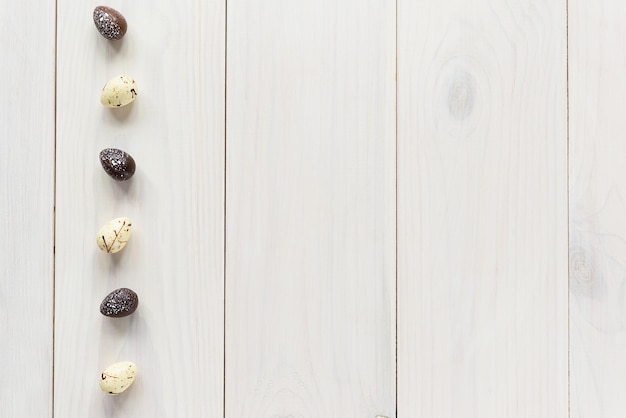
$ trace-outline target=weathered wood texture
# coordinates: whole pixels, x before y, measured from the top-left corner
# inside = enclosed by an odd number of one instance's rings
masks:
[[[626,120],[623,115],[626,101],[625,52],[624,46],[625,36],[626,4],[620,1],[605,0],[591,4],[583,1],[570,0],[569,13],[569,33],[570,171],[570,327],[571,349],[571,417],[617,418],[626,416],[626,304],[626,240],[625,204],[626,194],[626,143],[624,139]]]
[[[0,387],[0,417],[49,417],[52,409],[53,280],[54,222],[54,124],[55,52],[54,45],[55,25],[53,1],[26,0],[5,3],[0,18],[0,50],[2,54],[0,69],[3,99],[0,103],[0,243],[0,356],[3,383]]]
[[[567,261],[566,12],[565,2],[541,1],[502,2],[449,0],[438,2],[398,0],[398,417],[541,417],[564,418],[568,416]]]
[[[395,418],[395,183],[395,3],[381,0],[355,1],[343,0],[250,2],[233,0],[228,2],[227,114],[226,345],[226,416],[230,418],[275,417],[373,417],[380,414]]]
[[[224,162],[225,14],[224,1],[184,0],[178,3],[156,0],[148,5],[118,1],[107,4],[125,14],[129,27],[125,39],[116,43],[105,40],[96,31],[91,16],[94,4],[58,0],[57,193],[55,408],[56,417],[220,417],[223,412],[223,299]],[[122,397],[105,396],[97,386],[101,369],[120,359],[136,362],[139,372],[136,382]],[[115,255],[102,254],[95,244],[95,235],[101,225],[118,216],[128,216],[133,222],[133,234],[125,250]],[[127,72],[138,82],[138,98],[130,106],[118,109],[105,109],[99,102],[100,89],[111,78]],[[115,182],[104,173],[97,158],[100,150],[107,147],[122,148],[134,157],[138,167],[133,179],[124,183]],[[108,319],[99,313],[99,303],[109,291],[126,286],[136,291],[140,299],[139,309],[130,318]]]

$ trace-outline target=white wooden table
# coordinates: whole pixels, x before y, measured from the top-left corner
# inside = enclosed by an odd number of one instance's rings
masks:
[[[26,0],[4,3],[0,16],[2,97],[0,104],[0,303],[0,417],[73,417],[388,418],[624,418],[626,409],[626,3],[619,0],[441,0],[240,0],[122,1],[105,3],[126,15],[130,27],[123,41],[111,44],[96,32],[90,15],[97,3],[68,0]],[[98,251],[94,236],[101,225],[120,215],[133,219],[133,235],[126,249],[113,257]],[[99,104],[99,91],[108,79],[124,72],[137,79],[139,97],[130,107],[110,111]],[[113,398],[97,387],[101,369],[118,360],[133,360],[139,367],[138,379],[126,393]],[[127,183],[116,183],[101,170],[97,153],[106,146],[124,149],[137,160],[137,174]],[[140,308],[130,317],[112,320],[98,313],[101,298],[117,287],[130,287],[139,294]]]

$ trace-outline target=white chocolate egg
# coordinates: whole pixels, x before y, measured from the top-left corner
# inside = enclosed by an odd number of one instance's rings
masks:
[[[104,87],[101,92],[100,101],[103,106],[113,108],[125,106],[134,101],[137,95],[137,86],[135,80],[131,77],[127,75],[120,75],[110,80]]]
[[[128,389],[129,386],[133,383],[137,373],[137,367],[133,362],[127,361],[121,361],[108,366],[101,374],[99,384],[102,391],[112,395],[116,395],[121,393]]]
[[[106,253],[116,253],[122,250],[126,245],[130,237],[132,224],[129,218],[125,217],[121,217],[112,220],[100,228],[98,232],[96,241],[99,248]]]

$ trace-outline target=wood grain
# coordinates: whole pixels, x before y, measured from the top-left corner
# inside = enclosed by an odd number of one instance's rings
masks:
[[[624,50],[626,6],[623,2],[604,0],[591,7],[585,2],[574,0],[570,2],[569,20],[570,136],[570,288],[571,380],[571,417],[613,418],[626,416],[626,399],[623,392],[626,385],[626,295],[624,291],[626,280],[626,224],[624,220],[626,189],[626,167],[624,160],[626,148],[623,137],[626,121],[623,115],[626,92],[624,73],[626,54]]]
[[[2,62],[0,69],[3,97],[0,107],[0,240],[0,355],[3,383],[0,387],[0,416],[46,417],[52,413],[53,282],[54,226],[54,38],[55,31],[54,1],[26,1],[5,3],[0,19]]]
[[[57,197],[55,393],[55,415],[59,417],[223,417],[223,341],[224,115],[225,13],[223,1],[184,0],[175,5],[162,0],[151,1],[149,8],[139,3],[115,1],[107,5],[123,13],[129,25],[125,39],[114,44],[99,36],[91,17],[94,4],[58,0]],[[138,378],[125,394],[115,397],[104,395],[97,386],[101,369],[118,360],[132,360],[138,365]],[[109,78],[126,73],[136,78],[139,96],[128,108],[106,109],[99,104],[100,91]],[[133,221],[132,237],[123,252],[113,255],[101,252],[96,245],[95,234],[104,223],[124,215]],[[125,183],[115,182],[104,173],[97,158],[100,150],[107,147],[121,148],[135,158],[138,168],[133,178]],[[106,318],[99,313],[99,303],[111,291],[120,287],[131,287],[139,296],[139,308],[132,316],[119,319]]]
[[[394,3],[380,0],[355,1],[345,0],[247,2],[234,0],[228,2],[227,104],[226,335],[226,416],[231,418],[268,417],[373,417],[380,414],[395,418],[394,309],[395,276],[394,191],[395,154]]]
[[[564,2],[542,1],[505,2],[448,0],[440,2],[398,0],[398,417],[540,417],[563,418],[568,416],[567,353],[567,203],[566,102],[566,11]]]

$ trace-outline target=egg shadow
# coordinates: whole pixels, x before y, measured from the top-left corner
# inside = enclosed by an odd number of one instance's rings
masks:
[[[121,263],[122,263],[125,256],[124,255],[126,248],[129,244],[127,244],[123,249],[116,253],[110,254],[109,255],[111,258],[111,274],[115,275]]]
[[[112,338],[122,340],[128,336],[128,332],[132,325],[133,319],[133,315],[132,314],[125,317],[118,318],[108,317],[102,315],[102,335],[106,336],[107,339]],[[109,291],[115,290],[114,288]]]
[[[135,190],[134,183],[135,174],[133,174],[133,177],[127,180],[123,181],[119,181],[113,180],[116,184],[116,193],[118,192],[122,194],[125,198],[130,198],[134,197],[134,192]]]
[[[115,54],[119,54],[122,49],[124,48],[125,44],[124,39],[126,38],[123,38],[119,40],[112,40],[108,41],[109,50],[110,49],[114,51],[113,53]]]
[[[97,44],[101,51],[105,52],[106,58],[109,59],[114,59],[118,55],[122,54],[124,49],[125,49],[124,38],[117,40],[113,40],[106,38],[99,33],[96,27],[95,33],[93,36]]]
[[[133,404],[137,404],[137,401],[133,399],[138,378],[136,377],[132,385],[125,391],[119,394],[106,394],[103,400],[105,417],[110,417],[129,416],[129,410],[132,410]]]
[[[107,109],[111,115],[113,120],[120,123],[124,123],[126,121],[132,116],[134,107],[132,102],[125,106],[116,107]]]

